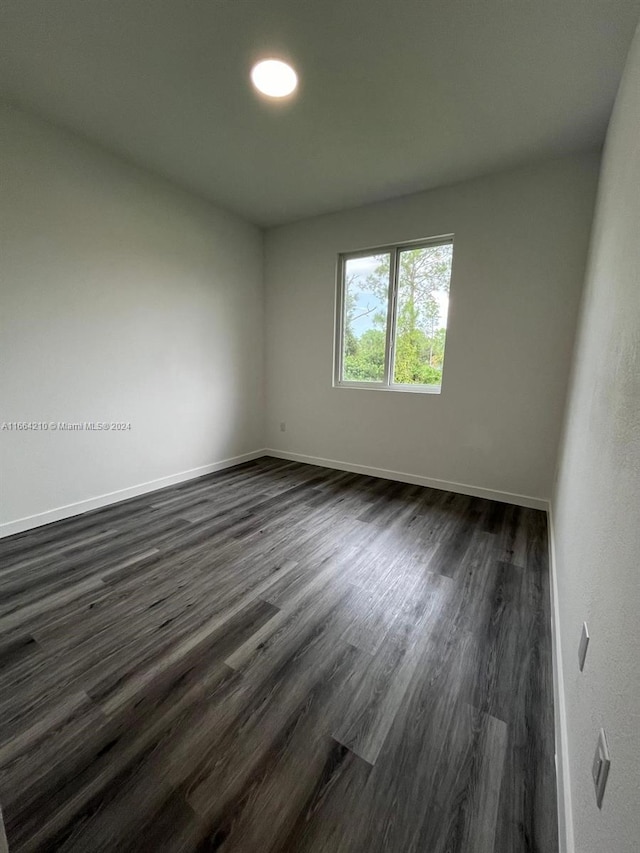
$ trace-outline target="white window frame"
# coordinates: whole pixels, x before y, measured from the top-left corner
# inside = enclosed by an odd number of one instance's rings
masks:
[[[392,381],[395,356],[395,327],[400,251],[442,245],[453,245],[454,235],[450,234],[431,238],[374,247],[352,252],[346,252],[338,254],[334,348],[334,368],[333,387],[338,388],[393,391],[414,393],[441,394],[442,382],[438,385],[399,384]],[[348,260],[379,254],[390,254],[390,279],[388,297],[384,375],[382,381],[350,381],[342,379],[343,369],[343,332],[345,301],[345,268]]]

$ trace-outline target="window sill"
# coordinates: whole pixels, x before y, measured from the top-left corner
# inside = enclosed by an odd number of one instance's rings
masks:
[[[390,386],[372,383],[350,383],[346,382],[336,383],[334,381],[333,388],[337,389],[354,390],[361,390],[380,391],[398,393],[437,395],[441,395],[441,386],[403,386],[399,385],[395,386]]]

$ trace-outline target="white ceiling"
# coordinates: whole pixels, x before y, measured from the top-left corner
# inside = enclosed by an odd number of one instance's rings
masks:
[[[625,58],[640,12],[639,0],[231,0],[3,0],[0,15],[0,79],[4,95],[200,193],[264,226],[435,186],[543,156],[601,144]],[[299,72],[302,87],[294,101],[285,105],[260,102],[249,85],[249,69],[255,59],[272,55],[291,60]]]

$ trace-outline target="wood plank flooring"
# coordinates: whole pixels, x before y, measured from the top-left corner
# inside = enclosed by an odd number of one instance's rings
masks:
[[[34,851],[168,851],[240,853],[556,853],[557,841],[546,519],[543,512],[326,469],[267,458],[0,541],[0,799],[11,853]]]

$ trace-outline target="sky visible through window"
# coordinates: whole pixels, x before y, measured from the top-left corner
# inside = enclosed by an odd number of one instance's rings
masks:
[[[360,258],[353,258],[348,260],[348,273],[350,281],[350,289],[355,298],[357,313],[363,315],[353,321],[353,330],[358,336],[370,326],[367,310],[382,311],[386,312],[386,301],[378,300],[374,294],[358,289],[359,281],[365,282],[368,276],[373,274],[379,263],[378,256],[368,256]],[[447,322],[449,298],[449,294],[445,292],[437,292],[433,295],[439,305],[439,325],[443,328],[447,328]]]

